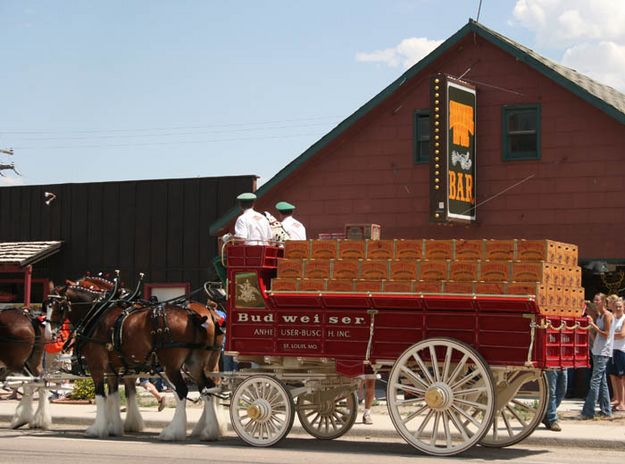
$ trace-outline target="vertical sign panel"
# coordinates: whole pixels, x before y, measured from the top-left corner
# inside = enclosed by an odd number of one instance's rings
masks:
[[[431,123],[433,138],[431,158],[431,192],[430,197],[431,217],[434,222],[461,221],[459,222],[475,221],[476,175],[476,93],[475,88],[465,83],[441,74],[433,77],[431,86],[432,114]]]

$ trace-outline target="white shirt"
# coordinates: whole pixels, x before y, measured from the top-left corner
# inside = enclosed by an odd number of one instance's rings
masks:
[[[619,318],[614,317],[613,323],[615,328],[615,333],[620,332],[625,322],[625,315],[623,315]],[[618,339],[614,338],[613,347],[614,351],[615,350],[625,351],[625,338]]]
[[[235,236],[238,238],[244,239],[246,244],[253,245],[265,245],[272,237],[272,231],[269,222],[265,216],[257,212],[252,208],[247,208],[237,219],[235,225]]]
[[[296,220],[291,216],[287,216],[282,222],[283,227],[289,235],[289,240],[306,240],[306,230],[302,223]]]

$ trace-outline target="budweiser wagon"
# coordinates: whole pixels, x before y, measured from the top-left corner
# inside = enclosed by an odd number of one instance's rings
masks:
[[[227,354],[255,363],[253,368],[232,375],[231,424],[240,438],[253,446],[271,446],[288,435],[296,414],[304,429],[318,439],[334,439],[346,433],[356,421],[358,402],[356,393],[360,379],[388,372],[387,410],[398,433],[411,445],[428,454],[444,456],[460,453],[475,445],[502,447],[517,443],[532,433],[544,416],[548,394],[544,369],[588,366],[588,321],[582,317],[583,299],[575,246],[549,241],[317,240],[285,242],[284,247],[229,244],[225,250],[228,286]]]

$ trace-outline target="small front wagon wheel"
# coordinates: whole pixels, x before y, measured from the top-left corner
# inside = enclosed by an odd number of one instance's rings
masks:
[[[431,338],[418,343],[406,350],[394,364],[390,374],[387,390],[387,403],[390,416],[397,431],[409,444],[426,453],[439,456],[447,456],[461,453],[479,442],[487,432],[492,420],[495,406],[493,382],[486,362],[471,346],[456,340],[445,338]]]
[[[282,382],[270,376],[264,375],[256,375],[248,378],[239,384],[231,398],[230,413],[232,426],[237,435],[248,444],[259,447],[266,447],[274,445],[284,438],[290,431],[294,420],[295,412],[292,397]]]
[[[496,372],[495,400],[496,398],[495,412],[491,426],[488,432],[479,443],[483,446],[490,447],[506,447],[516,444],[528,437],[542,421],[544,417],[549,395],[547,378],[545,373],[532,371],[515,370],[508,372]]]
[[[297,401],[297,414],[302,427],[311,435],[319,439],[328,440],[337,438],[348,432],[355,422],[358,411],[358,398],[355,392],[329,390],[319,390],[311,393],[298,396]]]

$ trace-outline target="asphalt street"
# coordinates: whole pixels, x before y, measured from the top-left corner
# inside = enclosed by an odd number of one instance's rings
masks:
[[[153,431],[112,439],[89,439],[84,437],[82,427],[57,426],[51,431],[18,430],[0,429],[0,464],[22,464],[26,462],[45,462],[49,464],[135,464],[140,461],[152,464],[163,464],[172,462],[232,464],[239,463],[283,463],[287,464],[355,462],[362,464],[395,464],[421,462],[471,462],[556,463],[601,462],[606,464],[623,462],[623,452],[619,450],[608,450],[561,447],[516,446],[508,449],[492,449],[476,447],[456,457],[444,458],[423,455],[399,439],[347,437],[332,441],[322,441],[303,435],[291,435],[277,446],[270,448],[254,448],[245,444],[231,433],[218,442],[208,443],[190,439],[183,443],[163,443],[156,440]]]

